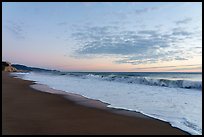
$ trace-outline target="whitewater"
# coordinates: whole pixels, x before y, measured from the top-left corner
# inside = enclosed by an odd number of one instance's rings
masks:
[[[113,108],[118,108],[127,110],[140,112],[148,116],[164,121],[169,122],[173,127],[177,127],[194,135],[201,135],[202,133],[202,74],[191,73],[93,73],[88,72],[84,73],[60,72],[29,72],[27,73],[11,73],[13,75],[26,80],[30,80],[35,81],[35,83],[47,85],[51,88],[64,91],[70,93],[79,94],[85,97],[102,101],[102,102],[111,104],[107,106]]]

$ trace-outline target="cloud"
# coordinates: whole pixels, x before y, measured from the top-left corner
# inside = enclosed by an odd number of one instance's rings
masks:
[[[202,49],[202,47],[193,47],[197,49]]]
[[[175,23],[178,25],[182,24],[186,24],[190,22],[192,19],[193,18],[184,18],[186,19],[176,21]]]
[[[128,30],[122,30],[118,27],[112,26],[96,26],[94,27],[89,26],[81,28],[78,27],[72,36],[78,42],[80,46],[75,52],[75,56],[87,57],[93,56],[97,57],[102,55],[107,56],[116,56],[117,60],[114,62],[119,64],[126,63],[134,65],[156,63],[160,61],[188,60],[193,57],[189,55],[191,51],[183,51],[184,47],[181,47],[179,43],[186,39],[186,37],[192,37],[193,33],[181,28],[173,29],[166,32],[162,32],[159,30],[140,30],[136,31]]]
[[[188,36],[193,35],[191,34],[193,33],[188,31],[184,28],[177,27],[177,28],[172,29],[172,34],[170,35],[179,36]]]
[[[65,22],[61,22],[56,25],[63,26],[65,26],[69,23]]]
[[[146,59],[138,59],[140,58],[134,60],[124,59],[120,60],[116,60],[115,63],[120,64],[124,64],[125,63],[135,65],[143,64],[147,64],[156,63],[158,60],[154,58]]]
[[[170,69],[170,71],[174,71],[183,70],[202,70],[202,66],[198,67],[194,67],[184,68],[178,68]]]
[[[137,9],[134,11],[136,14],[140,14],[145,13],[150,11],[157,10],[160,8],[158,7],[148,7],[146,8],[141,9]]]
[[[164,69],[168,68],[166,69],[170,68],[174,68],[170,70],[175,70],[188,69],[197,68],[201,68],[202,65],[200,64],[193,64],[191,65],[181,65],[177,66],[179,65],[175,66],[167,66],[153,67],[146,67],[134,68],[134,70],[146,70],[151,69],[149,70],[154,69]],[[181,67],[183,68],[180,68]]]
[[[23,39],[25,38],[24,33],[22,26],[22,24],[11,21],[8,21],[6,26],[5,26],[7,29],[8,30],[14,35],[18,38]]]
[[[115,17],[113,18],[117,18],[117,22],[119,20],[120,23],[127,21],[131,14],[132,15],[140,16],[142,15],[149,12],[154,11],[161,9],[161,7],[144,7],[146,8],[141,8],[134,9],[130,11],[124,10],[121,9],[116,11],[110,12],[107,14],[106,13],[106,17],[107,15],[111,15]],[[133,7],[135,8],[135,6]]]
[[[185,58],[182,57],[177,56],[173,59],[178,60],[187,60],[189,59]]]

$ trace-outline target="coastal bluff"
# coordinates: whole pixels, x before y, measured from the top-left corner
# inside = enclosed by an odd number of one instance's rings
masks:
[[[11,72],[17,72],[18,70],[14,67],[12,66],[10,62],[2,61],[2,71]]]

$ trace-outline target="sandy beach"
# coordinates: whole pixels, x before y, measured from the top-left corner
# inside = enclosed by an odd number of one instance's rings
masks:
[[[69,98],[65,98],[61,95],[57,95],[38,91],[28,86],[33,84],[33,82],[29,81],[22,80],[17,78],[10,77],[8,72],[2,72],[2,135],[15,135],[49,135],[82,134],[117,134],[115,135],[124,134],[147,135],[185,135],[189,134],[185,132],[176,128],[171,127],[169,123],[163,122],[159,120],[144,117],[140,114],[132,116],[128,116],[120,114],[112,113],[110,110],[93,108],[84,106],[74,102],[73,100],[69,100]]]

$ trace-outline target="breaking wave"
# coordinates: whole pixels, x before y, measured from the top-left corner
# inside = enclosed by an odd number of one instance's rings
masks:
[[[126,83],[130,83],[135,84],[133,83],[139,84],[143,84],[153,86],[160,86],[174,88],[179,88],[196,89],[202,89],[202,82],[200,81],[181,80],[179,80],[164,79],[152,78],[145,77],[129,76],[123,76],[111,74],[109,75],[102,75],[88,74],[84,74],[68,73],[69,76],[73,76],[80,77],[85,79],[87,78],[103,80],[109,81],[113,81]]]

